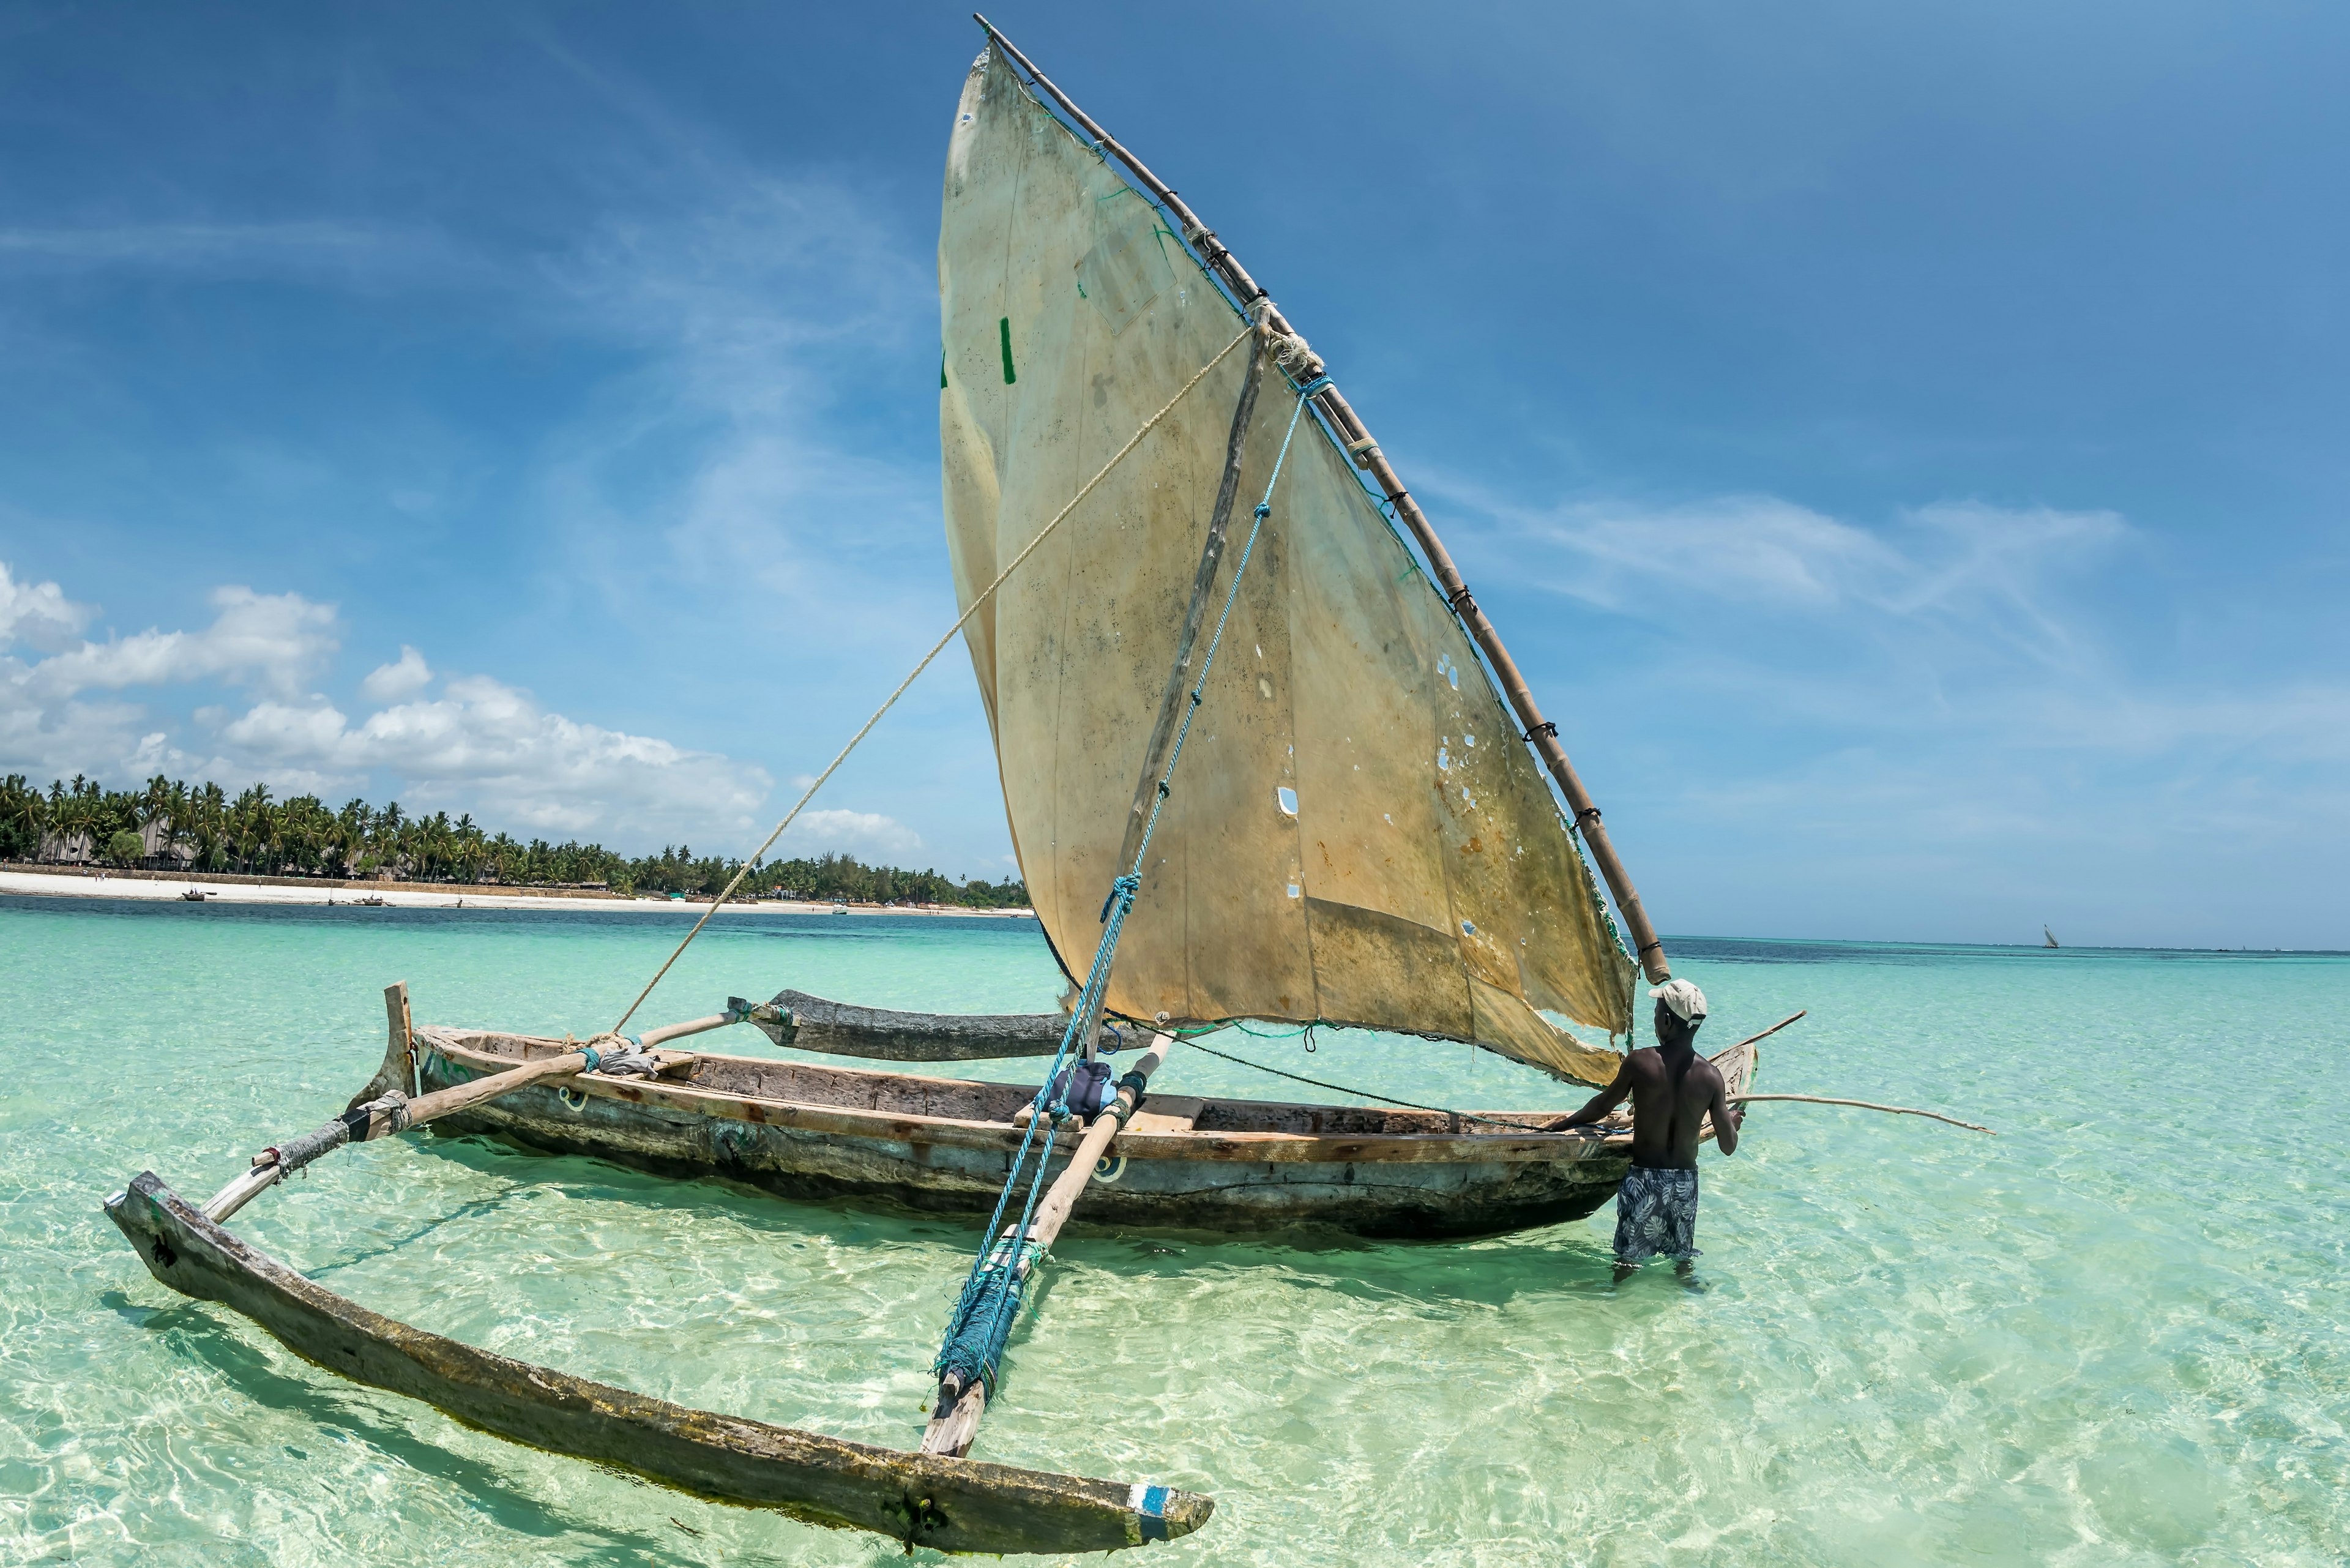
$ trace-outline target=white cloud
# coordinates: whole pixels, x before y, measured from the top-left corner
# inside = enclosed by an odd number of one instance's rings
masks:
[[[754,813],[772,785],[764,771],[722,756],[578,722],[541,709],[528,693],[483,676],[448,679],[441,699],[394,703],[354,723],[326,702],[263,702],[223,727],[219,737],[230,752],[270,765],[355,779],[378,772],[397,775],[408,795],[423,804],[461,804],[518,832],[643,836],[699,831],[746,836],[758,826]]]
[[[89,607],[68,601],[56,581],[36,584],[17,582],[5,562],[0,562],[0,649],[20,639],[37,649],[49,649],[76,635],[93,613]]]
[[[885,815],[845,809],[826,809],[804,811],[784,836],[775,852],[787,856],[829,850],[902,856],[917,853],[924,846],[919,835],[903,824]]]
[[[403,644],[399,660],[378,667],[363,680],[360,690],[363,696],[373,701],[389,703],[401,701],[421,694],[432,680],[432,673],[416,649]]]
[[[101,643],[86,642],[43,660],[18,675],[23,684],[45,698],[64,698],[92,688],[113,690],[220,679],[248,684],[282,696],[297,692],[337,649],[335,607],[313,603],[294,593],[265,597],[241,586],[215,588],[209,599],[218,612],[211,627],[196,632],[150,630]]]
[[[472,811],[492,826],[525,834],[600,836],[620,848],[682,837],[730,838],[729,850],[749,847],[772,780],[756,765],[548,712],[525,691],[481,675],[447,678],[438,700],[422,697],[434,674],[412,646],[361,680],[362,695],[381,706],[356,720],[306,687],[335,650],[335,610],[296,595],[265,596],[229,587],[211,596],[218,613],[211,626],[196,632],[154,630],[103,642],[83,641],[31,662],[0,653],[0,765],[58,776],[78,773],[127,781],[157,772],[235,783],[264,780],[283,792],[396,791],[410,806]],[[87,701],[81,692],[172,686],[209,678],[252,685],[260,698],[241,712],[209,705],[190,715],[204,742],[179,744],[143,706],[127,700]],[[919,839],[887,816],[844,811],[808,814],[810,838],[827,846],[919,846]],[[54,583],[23,588],[0,565],[0,611],[14,611],[12,625],[69,626],[79,614]]]

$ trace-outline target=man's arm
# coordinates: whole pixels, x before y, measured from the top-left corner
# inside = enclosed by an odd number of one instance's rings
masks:
[[[1731,1106],[1726,1096],[1726,1085],[1719,1071],[1714,1071],[1709,1110],[1720,1151],[1724,1156],[1733,1155],[1737,1147],[1743,1109]]]
[[[1574,1127],[1593,1124],[1602,1119],[1627,1097],[1633,1088],[1628,1063],[1620,1066],[1614,1081],[1575,1113],[1546,1124],[1542,1130],[1556,1132]]]

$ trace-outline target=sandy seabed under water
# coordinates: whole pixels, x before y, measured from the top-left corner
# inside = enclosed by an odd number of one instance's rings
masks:
[[[1610,1209],[1579,1223],[1462,1245],[1240,1240],[1076,1230],[1057,1247],[977,1457],[1091,1475],[1160,1479],[1217,1498],[1212,1523],[1146,1560],[1208,1563],[2336,1563],[2350,1558],[2350,1317],[2337,1108],[2349,1096],[2350,958],[1679,940],[1675,967],[1707,988],[1723,1043],[1806,1006],[1812,1016],[1764,1046],[1762,1087],[1933,1106],[2000,1128],[1999,1138],[1857,1111],[1761,1105],[1736,1158],[1706,1158],[1697,1277],[1609,1278]],[[408,980],[419,1020],[588,1033],[608,1025],[697,911],[359,909],[0,896],[0,1563],[898,1563],[895,1543],[702,1502],[470,1431],[414,1402],[348,1384],[296,1358],[243,1319],[157,1286],[98,1209],[142,1168],[201,1196],[268,1142],[338,1111],[382,1053],[381,987]],[[418,1137],[339,1153],[238,1219],[254,1242],[373,1309],[492,1349],[687,1403],[897,1447],[918,1440],[938,1336],[976,1239],[977,1222],[783,1199],[466,1139]],[[833,917],[756,910],[715,922],[648,1005],[657,1023],[787,985],[873,1005],[973,1012],[1049,1008],[1059,981],[1033,920]],[[1567,1106],[1575,1093],[1470,1048],[1328,1032],[1310,1057],[1295,1037],[1220,1040],[1237,1054],[1408,1098],[1467,1106]],[[1295,1099],[1314,1091],[1179,1052],[1165,1089]],[[712,1048],[784,1055],[739,1028]]]

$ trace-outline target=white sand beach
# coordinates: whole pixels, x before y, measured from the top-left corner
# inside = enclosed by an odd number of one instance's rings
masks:
[[[357,905],[364,899],[380,898],[384,907],[485,909],[545,909],[639,913],[665,909],[701,911],[708,901],[653,896],[629,898],[611,895],[534,893],[446,884],[292,885],[221,880],[197,877],[132,876],[61,867],[53,871],[0,870],[0,894],[149,900],[181,900],[192,888],[204,892],[207,902],[296,905]],[[934,906],[848,905],[846,913],[994,919],[1032,915],[1029,909],[984,909]],[[839,907],[827,902],[764,900],[727,904],[722,913],[827,913]]]

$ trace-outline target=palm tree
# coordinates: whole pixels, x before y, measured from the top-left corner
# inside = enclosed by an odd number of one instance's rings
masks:
[[[98,831],[102,822],[103,792],[84,775],[77,774],[69,786],[52,783],[49,815],[50,830],[59,859],[93,858],[98,847]]]
[[[47,803],[41,791],[31,786],[26,775],[11,774],[0,786],[0,835],[13,857],[29,859],[37,857],[48,820]]]
[[[345,805],[336,817],[335,856],[338,875],[348,877],[357,871],[365,854],[370,809],[363,799],[355,798]]]
[[[396,871],[400,868],[407,822],[396,799],[376,815],[370,831],[370,846],[375,856],[387,871]]]

